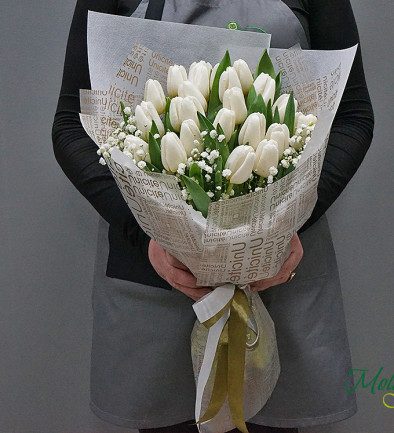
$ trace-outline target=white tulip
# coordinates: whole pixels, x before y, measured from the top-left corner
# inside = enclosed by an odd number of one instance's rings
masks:
[[[168,132],[162,137],[161,144],[161,155],[162,163],[164,167],[168,172],[175,173],[177,170],[180,163],[187,163],[187,157],[186,152],[183,146],[181,141],[175,132]]]
[[[317,120],[317,117],[312,114],[305,115],[301,112],[296,112],[295,117],[295,129],[300,128],[301,128],[302,125],[308,126],[311,124],[316,124]]]
[[[287,104],[290,96],[289,94],[282,94],[276,101],[273,106],[272,109],[273,115],[275,112],[276,107],[278,107],[280,122],[283,123]],[[297,111],[298,103],[296,99],[294,99],[295,108],[295,112]]]
[[[134,155],[133,157],[137,163],[142,160],[150,162],[149,147],[148,143],[140,138],[133,135],[127,135],[124,141],[125,150],[127,150]]]
[[[219,98],[222,103],[225,91],[234,87],[240,88],[242,91],[242,86],[239,78],[236,71],[233,67],[227,67],[225,71],[221,74],[219,81]]]
[[[192,155],[192,149],[198,149],[199,152],[202,152],[204,148],[202,139],[200,133],[200,131],[196,123],[191,119],[187,119],[182,122],[180,130],[180,139],[188,157]]]
[[[239,78],[242,88],[244,94],[247,95],[253,82],[253,77],[251,72],[247,64],[244,60],[240,59],[239,59],[234,62],[233,66]]]
[[[213,124],[216,129],[218,124],[220,124],[223,130],[226,140],[227,141],[229,141],[235,129],[235,115],[234,111],[225,108],[221,108],[218,112],[214,120]]]
[[[182,99],[181,103],[180,118],[181,124],[183,120],[191,119],[195,122],[198,127],[200,127],[199,120],[198,121],[197,111],[204,115],[206,115],[198,99],[192,96],[187,97]]]
[[[269,176],[271,167],[277,167],[278,161],[278,148],[274,140],[263,140],[258,146],[256,152],[256,159],[254,165],[254,172],[261,176],[265,178]]]
[[[281,157],[285,151],[289,146],[290,137],[289,130],[286,124],[281,124],[275,123],[271,124],[266,133],[265,139],[270,140],[276,140],[278,147],[279,157]]]
[[[236,146],[229,156],[227,160],[225,165],[225,169],[231,170],[231,174],[228,181],[232,184],[241,184],[248,180],[251,174],[253,169],[256,156],[255,152],[251,146],[243,146]]]
[[[265,116],[261,113],[251,113],[247,118],[241,129],[239,134],[238,141],[240,145],[247,144],[253,147],[255,151],[261,140],[263,140],[265,135],[266,121]]]
[[[160,83],[156,80],[149,79],[145,84],[144,96],[144,100],[152,102],[158,114],[162,114],[165,110],[166,102],[164,92]]]
[[[275,94],[275,90],[276,86],[275,84],[275,80],[267,74],[263,73],[261,73],[256,79],[253,83],[257,94],[261,94],[266,105],[271,98],[272,103],[273,102]]]
[[[210,90],[212,89],[214,78],[215,80],[216,73],[219,66],[219,63],[217,63],[213,68],[210,75]]]
[[[181,97],[185,98],[189,96],[196,97],[202,106],[204,111],[207,109],[207,101],[204,96],[194,83],[188,80],[186,80],[181,83],[178,88],[178,95]]]
[[[195,84],[196,86],[203,95],[207,101],[209,97],[210,87],[210,75],[212,68],[211,64],[202,60],[203,61],[197,62],[199,63],[193,62],[189,69],[188,80]]]
[[[164,126],[152,102],[148,101],[142,101],[141,104],[136,107],[135,114],[135,120],[137,129],[142,132],[142,138],[147,141],[149,137],[149,133],[152,127],[152,121],[154,121],[161,136],[165,133]]]
[[[170,98],[174,98],[174,97],[178,96],[178,88],[181,83],[187,79],[187,73],[185,68],[181,65],[173,65],[169,67],[167,79],[167,91]]]
[[[169,110],[169,116],[171,125],[176,132],[179,132],[182,121],[181,118],[181,107],[183,99],[183,98],[180,97],[176,97],[171,100]]]
[[[240,125],[246,119],[247,115],[247,109],[243,93],[241,88],[235,87],[231,87],[233,88],[228,89],[224,92],[223,99],[223,107],[234,111],[236,116],[235,123]]]

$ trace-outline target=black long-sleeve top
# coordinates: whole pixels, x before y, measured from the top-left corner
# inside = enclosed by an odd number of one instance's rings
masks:
[[[107,276],[138,282],[144,284],[170,289],[169,284],[158,276],[149,262],[148,253],[149,238],[140,228],[124,200],[108,168],[98,163],[97,146],[84,131],[79,119],[79,89],[90,89],[87,55],[87,11],[92,10],[104,13],[130,16],[140,1],[130,0],[78,0],[71,27],[67,46],[63,78],[52,134],[55,155],[58,162],[67,176],[76,187],[110,225],[109,234],[110,250],[107,269]],[[333,123],[318,188],[318,200],[311,216],[299,232],[304,231],[323,215],[340,194],[359,167],[368,149],[372,139],[374,121],[371,103],[365,81],[360,48],[358,48],[353,66],[337,113]],[[310,42],[311,49],[344,49],[359,43],[358,32],[349,0],[283,0],[298,18],[304,29]]]

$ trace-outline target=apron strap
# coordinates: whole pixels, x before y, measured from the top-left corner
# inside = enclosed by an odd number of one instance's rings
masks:
[[[147,10],[146,9],[145,19],[157,20],[161,20],[163,12],[165,0],[149,0],[149,4]]]

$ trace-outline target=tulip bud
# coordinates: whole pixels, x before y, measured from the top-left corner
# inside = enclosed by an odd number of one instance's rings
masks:
[[[276,107],[278,107],[280,122],[283,123],[287,104],[290,96],[289,94],[282,94],[276,101],[273,105],[272,110],[274,114],[275,112]],[[298,103],[296,99],[294,98],[295,111],[297,111]]]
[[[229,141],[234,131],[235,127],[235,113],[231,110],[225,108],[221,108],[218,112],[214,120],[213,124],[216,129],[218,124],[220,124],[223,130],[226,140],[227,141]]]
[[[176,97],[171,100],[169,110],[169,116],[171,125],[173,129],[177,132],[179,132],[182,120],[181,119],[181,107],[183,98],[180,97]]]
[[[169,97],[172,98],[178,96],[178,87],[183,81],[187,80],[187,76],[186,69],[181,65],[173,65],[169,67],[167,79],[167,89]]]
[[[234,62],[233,66],[237,74],[241,84],[244,95],[247,95],[253,82],[253,77],[251,72],[247,64],[244,60],[240,59],[239,59]]]
[[[311,124],[316,124],[317,120],[317,117],[312,114],[305,115],[301,112],[296,112],[295,117],[295,129],[303,127],[301,126],[303,125],[308,126]]]
[[[231,170],[231,175],[229,178],[229,182],[233,184],[241,184],[248,180],[251,174],[253,169],[256,156],[255,152],[251,146],[246,146],[242,145],[234,148],[226,161],[225,168]]]
[[[165,110],[166,102],[164,92],[160,83],[156,80],[149,79],[145,84],[144,96],[144,100],[152,102],[158,114],[162,114]]]
[[[240,131],[238,141],[240,145],[249,144],[255,151],[260,141],[265,137],[266,120],[265,116],[261,113],[251,113],[247,118]]]
[[[201,61],[197,63],[193,62],[189,69],[188,80],[192,82],[199,90],[207,101],[209,97],[210,87],[210,75],[212,68],[211,64],[205,61]]]
[[[263,140],[258,146],[256,152],[256,159],[254,165],[254,172],[261,176],[265,178],[271,174],[269,170],[272,166],[276,168],[279,160],[278,153],[278,149],[275,140]]]
[[[149,133],[152,127],[152,119],[156,125],[160,135],[163,135],[165,131],[164,126],[152,102],[148,101],[142,101],[140,105],[137,105],[135,112],[135,118],[136,126],[142,133],[142,138],[147,142],[149,135]]]
[[[231,110],[235,112],[235,124],[241,124],[246,119],[247,115],[247,109],[243,93],[241,88],[235,87],[231,87],[233,88],[228,89],[224,92],[223,99],[223,107]]]
[[[161,155],[162,163],[164,167],[168,172],[172,173],[176,172],[180,163],[187,163],[187,157],[186,152],[183,146],[181,141],[175,132],[168,132],[162,137],[161,144]]]
[[[275,85],[275,80],[267,74],[263,73],[261,73],[256,79],[253,83],[257,94],[262,94],[263,99],[265,103],[266,105],[271,98],[272,103],[273,102],[275,93],[276,83]]]
[[[242,86],[235,69],[232,67],[227,67],[227,68],[221,75],[219,81],[219,98],[222,103],[223,101],[224,94],[226,90],[235,87],[242,89]]]
[[[212,89],[214,78],[215,80],[216,73],[219,66],[219,63],[217,63],[213,68],[210,75],[210,90]]]
[[[204,113],[207,108],[207,102],[205,98],[198,88],[190,81],[186,80],[179,85],[178,92],[179,96],[185,98],[189,96],[196,97],[202,106],[204,111]]]
[[[275,140],[277,144],[279,156],[280,158],[287,147],[288,149],[290,137],[289,130],[286,124],[279,124],[275,123],[271,124],[267,131],[265,138],[268,140]]]
[[[136,162],[143,160],[151,163],[149,152],[149,147],[148,143],[140,138],[133,135],[127,135],[124,141],[125,150],[127,150],[132,153],[134,158]]]
[[[180,116],[181,124],[183,120],[191,119],[195,122],[198,127],[200,127],[199,120],[198,121],[197,111],[204,115],[205,115],[204,111],[198,99],[192,96],[187,97],[182,99],[181,105]]]
[[[196,124],[192,119],[187,119],[182,122],[180,130],[180,139],[188,157],[190,157],[193,149],[197,148],[199,152],[202,152],[204,148],[203,143],[198,126]]]

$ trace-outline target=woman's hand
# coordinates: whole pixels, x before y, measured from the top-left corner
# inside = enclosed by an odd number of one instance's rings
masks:
[[[286,260],[277,274],[273,277],[254,282],[251,285],[252,290],[257,291],[261,291],[273,286],[284,283],[288,281],[292,273],[296,268],[300,262],[303,256],[303,249],[301,243],[297,234],[292,237],[290,244],[291,248],[291,252],[289,256]]]
[[[186,295],[196,301],[211,291],[209,288],[196,286],[196,279],[187,267],[169,253],[153,240],[151,240],[149,244],[148,256],[151,263],[156,272],[172,286]]]

